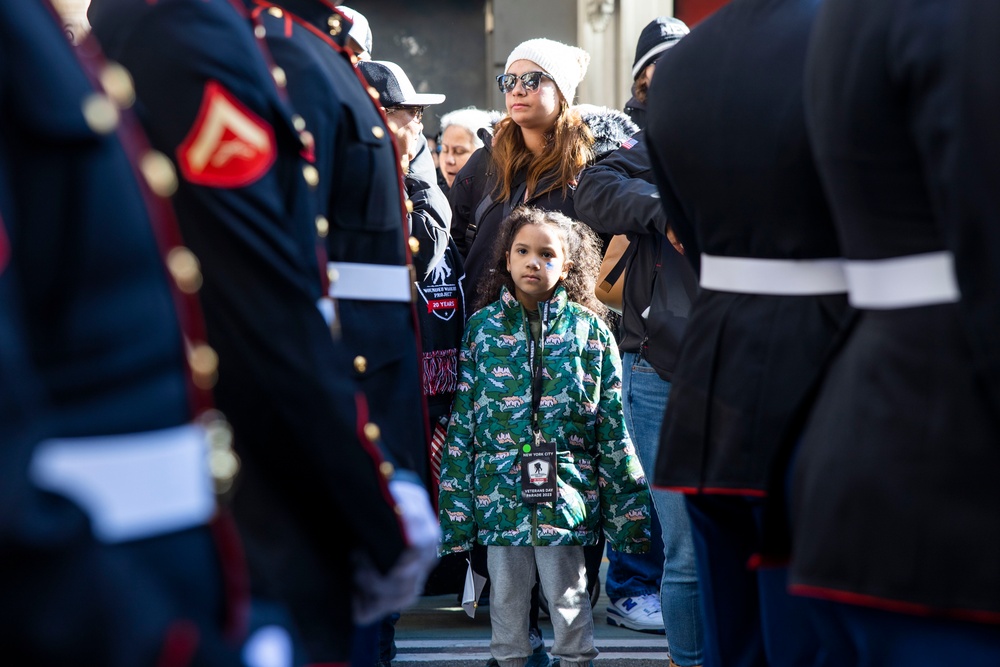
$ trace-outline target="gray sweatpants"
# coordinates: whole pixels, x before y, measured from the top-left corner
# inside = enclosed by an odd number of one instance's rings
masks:
[[[532,651],[528,636],[531,591],[537,574],[548,602],[548,608],[554,631],[552,654],[560,657],[562,667],[586,666],[599,653],[594,646],[594,631],[592,611],[589,599],[583,546],[509,547],[489,546],[487,556],[491,582],[490,613],[492,632],[490,651],[501,667],[523,667]]]

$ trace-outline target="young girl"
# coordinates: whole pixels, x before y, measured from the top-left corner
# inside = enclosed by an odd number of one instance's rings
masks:
[[[586,586],[583,546],[597,543],[600,530],[622,552],[644,552],[649,547],[649,491],[622,418],[620,362],[612,333],[598,314],[606,310],[593,294],[600,259],[596,234],[560,213],[521,207],[506,220],[495,248],[493,269],[487,281],[494,301],[470,317],[460,355],[459,384],[445,448],[440,481],[440,508],[444,553],[467,551],[476,542],[487,546],[490,579],[491,652],[501,667],[521,667],[532,652],[526,621],[536,572],[547,597],[555,635],[552,653],[561,657],[563,667],[589,664],[595,656],[591,608]]]

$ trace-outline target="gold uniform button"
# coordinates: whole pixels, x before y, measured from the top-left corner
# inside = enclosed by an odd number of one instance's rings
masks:
[[[178,187],[178,181],[175,169],[172,162],[162,153],[151,149],[141,157],[139,167],[147,183],[152,191],[160,197],[170,197],[175,193]]]
[[[342,18],[338,15],[333,15],[328,18],[328,22],[329,30],[330,34],[334,36],[338,35],[342,30]]]
[[[302,170],[304,179],[310,187],[316,187],[319,183],[319,173],[317,168],[312,165],[305,165]]]
[[[218,367],[218,355],[208,344],[200,343],[191,348],[188,354],[188,361],[192,371],[194,383],[200,388],[205,389],[212,388],[215,384]]]
[[[99,76],[101,84],[108,96],[121,108],[129,108],[135,103],[135,91],[132,77],[125,67],[115,62],[109,62],[101,71]]]
[[[380,429],[375,423],[370,422],[365,425],[363,429],[365,437],[370,441],[375,442],[379,440],[381,435]]]
[[[414,209],[414,206],[412,200],[406,198],[405,203],[405,208],[408,214],[409,213],[413,213]]]
[[[257,24],[254,29],[254,34],[256,38],[260,39],[264,39],[266,36],[266,28],[262,25]]]
[[[383,128],[379,126],[372,126],[372,132],[373,136],[377,139],[381,139],[385,136],[385,132]]]
[[[395,472],[393,464],[387,461],[383,461],[379,466],[379,470],[383,477],[387,480],[391,479]]]
[[[328,268],[327,275],[328,279],[331,284],[336,283],[339,279],[339,272],[333,268]]]
[[[272,16],[276,18],[280,18],[284,15],[281,9],[277,7],[270,7],[267,12]]]
[[[202,284],[202,276],[200,270],[200,264],[196,256],[187,247],[179,246],[172,249],[167,256],[167,267],[177,286],[181,291],[187,294],[194,294],[199,290]]]
[[[280,67],[275,66],[271,72],[273,78],[275,82],[278,86],[284,88],[287,84],[287,77],[285,71]]]
[[[317,233],[321,238],[325,238],[329,232],[329,220],[324,216],[321,215],[317,216],[315,221]]]
[[[105,95],[98,93],[92,93],[83,100],[82,111],[88,127],[97,134],[106,135],[111,133],[117,128],[119,121],[119,114],[116,105]]]
[[[315,150],[315,139],[311,132],[303,131],[299,135],[300,141],[303,148],[306,151],[310,154],[313,154]]]
[[[306,127],[306,123],[304,119],[298,114],[294,114],[292,117],[293,126],[297,132],[302,132]]]
[[[352,65],[357,65],[360,61],[360,60],[357,56],[352,54],[350,57],[350,61]]]
[[[367,359],[363,356],[359,355],[354,358],[353,363],[354,368],[356,372],[363,374],[367,371]]]
[[[411,236],[408,240],[409,249],[412,254],[419,254],[420,244],[419,240],[415,237]]]
[[[379,91],[372,86],[369,86],[367,89],[368,94],[376,101],[380,101],[380,95]]]

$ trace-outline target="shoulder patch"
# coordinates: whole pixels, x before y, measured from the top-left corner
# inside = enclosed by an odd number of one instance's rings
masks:
[[[206,84],[199,112],[191,129],[177,150],[178,166],[184,178],[195,184],[223,188],[242,187],[253,183],[268,171],[276,159],[276,144],[273,127],[246,107],[218,82],[211,81]]]
[[[621,143],[621,148],[628,150],[635,146],[639,142],[633,137],[632,137]]]

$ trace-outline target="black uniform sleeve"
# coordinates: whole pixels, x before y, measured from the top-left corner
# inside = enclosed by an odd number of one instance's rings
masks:
[[[585,169],[581,175],[574,199],[575,208],[578,218],[600,234],[666,234],[667,218],[656,187],[652,182],[649,158],[643,133],[635,134],[636,143],[630,147],[623,146],[598,163]]]

